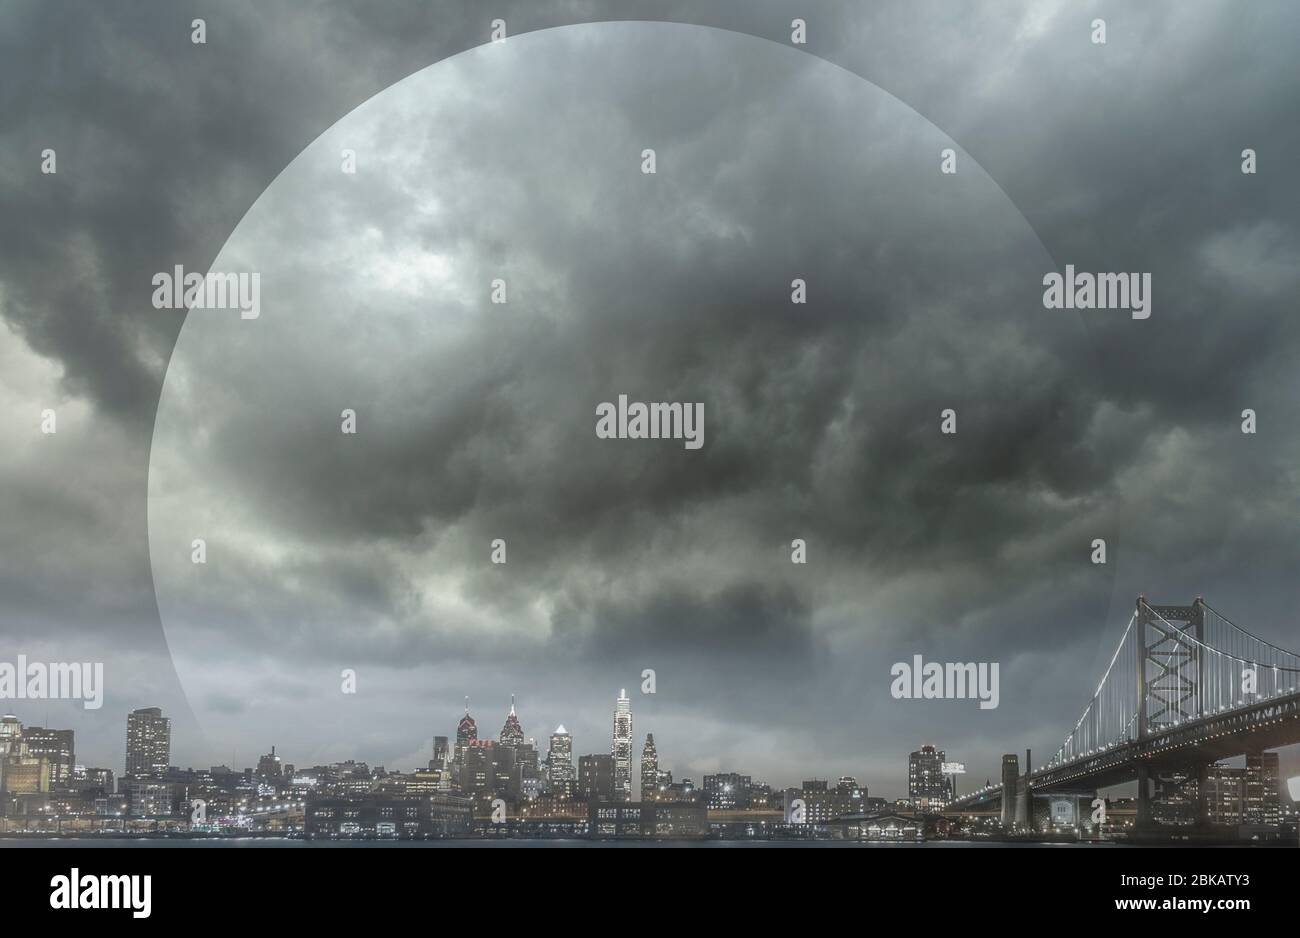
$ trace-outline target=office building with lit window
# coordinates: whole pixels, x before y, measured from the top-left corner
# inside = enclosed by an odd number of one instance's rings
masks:
[[[1246,754],[1244,785],[1245,796],[1244,815],[1247,823],[1260,824],[1278,824],[1281,819],[1281,805],[1279,797],[1279,780],[1280,776],[1279,757],[1278,752],[1255,752]]]
[[[614,715],[611,753],[614,765],[614,797],[619,800],[632,800],[632,742],[633,728],[630,702],[625,690],[621,690]]]
[[[74,753],[74,730],[49,729],[42,727],[25,727],[23,731],[23,739],[26,744],[28,756],[34,758],[44,757],[49,762],[49,784],[55,787],[66,785],[71,779],[75,762]]]
[[[572,748],[572,738],[562,723],[550,737],[550,746],[547,761],[547,779],[552,791],[558,791],[565,788],[566,784],[576,780],[577,772],[573,763]]]
[[[640,770],[641,781],[640,788],[640,801],[654,801],[658,792],[660,775],[658,767],[658,759],[653,734],[647,734],[641,757]]]
[[[126,778],[162,774],[167,771],[170,758],[170,719],[164,717],[160,708],[142,708],[131,712],[128,716],[126,751]]]
[[[913,807],[921,811],[942,809],[950,802],[952,789],[950,779],[942,771],[945,755],[944,751],[936,750],[932,745],[925,745],[910,754],[908,778],[908,795]]]
[[[578,768],[578,795],[585,800],[611,800],[615,799],[614,782],[614,760],[612,755],[604,754],[592,754],[580,756]]]

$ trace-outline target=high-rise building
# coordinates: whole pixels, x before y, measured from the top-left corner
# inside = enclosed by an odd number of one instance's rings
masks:
[[[139,708],[128,715],[125,774],[127,778],[166,773],[170,760],[170,719],[163,716],[161,708]]]
[[[936,750],[932,745],[923,745],[920,750],[912,752],[909,759],[909,798],[915,808],[923,811],[931,809],[941,809],[947,805],[951,799],[951,786],[948,776],[943,775],[942,768],[945,757],[944,751]]]
[[[0,757],[7,755],[10,751],[11,747],[21,739],[23,734],[23,727],[17,716],[10,714],[6,714],[0,720]]]
[[[647,734],[641,758],[640,771],[641,780],[640,791],[640,801],[655,801],[659,786],[659,776],[657,752],[654,740],[653,734]]]
[[[547,779],[553,792],[563,788],[566,783],[574,781],[577,774],[572,759],[572,738],[562,723],[550,737],[550,746],[547,764]]]
[[[514,696],[512,695],[510,709],[500,734],[499,741],[502,745],[514,747],[524,743],[524,734],[519,720],[516,713]]]
[[[632,717],[629,698],[623,688],[616,703],[613,726],[612,755],[614,766],[614,800],[630,800],[632,796]]]
[[[459,785],[462,792],[468,795],[495,793],[497,789],[497,779],[496,772],[498,761],[495,750],[499,748],[490,740],[467,739],[461,750],[459,778]]]
[[[581,797],[589,800],[594,799],[606,801],[614,800],[615,778],[614,757],[609,754],[592,754],[580,756],[578,766],[578,789]]]
[[[443,771],[448,767],[450,760],[449,744],[448,737],[444,736],[435,736],[433,743],[433,758],[429,768]]]
[[[74,730],[49,729],[41,727],[26,727],[23,731],[23,736],[29,757],[45,757],[49,763],[49,780],[52,786],[65,784],[70,780],[75,762],[74,753]]]
[[[1245,787],[1245,770],[1215,763],[1207,767],[1204,777],[1205,781],[1204,798],[1208,822],[1216,824],[1235,826],[1242,824],[1244,819]]]
[[[6,715],[0,723],[0,791],[14,794],[45,793],[50,791],[51,773],[51,759],[45,752],[31,751],[21,722],[14,716]]]
[[[1281,805],[1279,797],[1279,756],[1277,752],[1255,752],[1246,754],[1245,777],[1245,822],[1257,824],[1278,824],[1281,819]]]
[[[491,745],[491,759],[493,771],[493,792],[500,797],[514,797],[512,787],[517,775],[516,747],[499,743],[492,745],[490,741],[483,741]]]
[[[517,801],[521,799],[538,797],[544,785],[545,780],[542,774],[536,740],[530,737],[513,748],[515,756],[515,771],[511,781],[510,795]]]
[[[468,695],[465,699],[465,712],[458,724],[456,735],[456,743],[453,758],[454,766],[459,767],[464,766],[464,752],[467,746],[478,740],[476,723],[470,714]]]

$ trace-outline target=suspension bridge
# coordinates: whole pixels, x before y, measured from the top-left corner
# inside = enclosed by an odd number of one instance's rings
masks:
[[[950,807],[958,811],[978,811],[1000,801],[1003,826],[1033,826],[1033,796],[1060,793],[1085,794],[1124,783],[1137,782],[1136,821],[1139,828],[1153,826],[1153,804],[1196,791],[1196,822],[1207,819],[1205,772],[1214,762],[1300,742],[1300,656],[1263,640],[1218,612],[1199,596],[1189,605],[1152,604],[1141,596],[1091,699],[1056,751],[1041,766],[1033,767],[1027,754],[1023,774],[1013,756],[1004,756],[1002,780],[956,800]]]

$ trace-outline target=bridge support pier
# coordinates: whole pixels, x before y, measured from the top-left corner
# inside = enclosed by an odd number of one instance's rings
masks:
[[[1016,827],[1026,832],[1034,830],[1034,817],[1033,794],[1031,783],[1032,765],[1030,750],[1026,750],[1025,771],[1017,796],[1016,805]]]
[[[1016,822],[1016,814],[1017,808],[1016,799],[1019,779],[1018,758],[1016,754],[1004,754],[1002,762],[1002,772],[1001,776],[1002,788],[1001,823],[1004,830],[1011,830]]]
[[[1137,767],[1137,786],[1135,827],[1139,830],[1149,829],[1152,823],[1150,787],[1150,775],[1148,767],[1140,763]]]

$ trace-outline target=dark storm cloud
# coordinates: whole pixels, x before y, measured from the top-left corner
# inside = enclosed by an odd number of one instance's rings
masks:
[[[172,366],[187,398],[163,419],[154,450],[165,458],[198,425],[213,428],[199,459],[162,477],[211,476],[216,503],[251,498],[267,538],[384,540],[388,548],[418,556],[447,529],[461,549],[429,556],[458,570],[479,604],[503,615],[595,566],[634,580],[690,556],[696,578],[747,583],[752,543],[764,543],[773,566],[794,533],[809,535],[831,571],[871,567],[876,555],[896,566],[981,562],[981,539],[1010,539],[1012,513],[990,526],[988,516],[1022,498],[1007,481],[1041,485],[1032,450],[1003,444],[996,460],[932,446],[941,407],[976,400],[970,434],[997,423],[1031,389],[1061,380],[1052,354],[1078,330],[1005,314],[1038,303],[1036,244],[994,186],[974,172],[955,192],[904,193],[922,177],[909,150],[924,136],[932,153],[946,138],[849,76],[788,50],[727,34],[642,27],[606,28],[602,42],[558,33],[522,38],[496,61],[490,48],[396,90],[421,107],[381,102],[340,125],[284,174],[227,247],[233,261],[285,274],[267,288],[278,297],[250,343],[217,318],[192,319]],[[713,418],[710,447],[701,454],[606,445],[591,435],[593,403],[619,395],[703,399]],[[510,244],[501,266],[521,288],[510,307],[494,311],[483,294],[493,266],[478,244]],[[381,254],[414,243],[409,268],[428,282],[412,307],[405,277],[387,283]],[[340,441],[320,403],[334,393],[361,413],[362,435]],[[518,567],[505,579],[481,562],[493,533],[509,535]],[[619,588],[628,610],[591,626],[608,632],[647,619],[638,608],[654,591]],[[650,135],[663,151],[662,187],[634,171],[639,139]],[[354,140],[371,169],[340,187],[332,153]],[[157,559],[182,531],[167,519],[199,525],[192,505],[158,513]],[[761,125],[718,109],[742,89],[768,105]],[[806,312],[791,306],[785,269],[808,278],[817,297]],[[424,182],[437,208],[413,212],[392,195]],[[714,119],[672,118],[660,102],[691,98]],[[412,342],[407,324],[448,315],[450,338],[431,332]],[[786,650],[755,628],[750,649],[780,661]],[[532,270],[559,280],[552,296],[529,295]],[[666,68],[648,83],[628,64],[666,58]],[[219,590],[265,610],[266,599],[226,584]],[[870,522],[835,525],[857,501]],[[581,123],[589,111],[614,113],[619,120]],[[672,651],[675,633],[664,627],[655,640]],[[388,564],[391,577],[409,579],[408,564]],[[598,91],[569,92],[587,74]],[[720,610],[703,603],[700,629]],[[428,630],[417,605],[409,627]],[[701,535],[719,547],[702,557]]]
[[[764,71],[720,64],[700,99],[669,93],[680,50],[647,49],[640,81],[574,90],[558,108],[512,118],[536,122],[586,117],[635,147],[659,144],[664,203],[647,207],[628,188],[607,185],[584,217],[566,189],[518,190],[506,183],[486,210],[416,235],[475,255],[476,282],[504,268],[512,306],[540,318],[498,324],[422,384],[408,385],[420,410],[377,395],[363,413],[367,448],[343,449],[334,433],[335,407],[317,425],[294,398],[260,437],[237,422],[212,427],[212,482],[254,508],[270,532],[290,531],[319,548],[268,568],[257,555],[222,560],[259,590],[246,597],[273,630],[311,598],[331,640],[305,627],[285,639],[288,657],[266,673],[293,672],[288,659],[358,655],[389,663],[455,657],[462,684],[524,681],[509,664],[546,639],[476,629],[430,638],[403,625],[418,612],[421,571],[398,562],[407,547],[440,559],[484,554],[486,539],[508,533],[512,570],[465,569],[461,595],[489,620],[549,595],[536,620],[594,669],[655,649],[685,671],[739,643],[748,669],[719,665],[725,684],[675,684],[683,702],[709,703],[710,718],[757,714],[745,733],[790,736],[812,722],[829,742],[815,754],[825,770],[862,771],[859,757],[831,751],[830,723],[855,707],[864,726],[880,719],[879,689],[844,662],[880,643],[952,649],[952,655],[1003,660],[1004,706],[995,728],[954,713],[999,748],[1047,746],[1075,701],[1032,707],[1066,687],[1090,693],[1093,669],[1061,665],[1051,651],[1100,656],[1121,627],[1134,592],[1177,598],[1201,590],[1228,613],[1244,605],[1285,645],[1294,606],[1296,182],[1280,163],[1297,149],[1296,11],[1259,4],[1248,21],[1229,5],[952,6],[805,4],[811,51],[871,79],[934,121],[1008,193],[1058,261],[1093,270],[1152,270],[1155,314],[1138,324],[1111,313],[1089,317],[1088,337],[997,329],[1006,313],[953,295],[966,272],[944,266],[987,257],[976,218],[908,211],[912,189],[875,192],[870,149],[777,140],[759,112],[799,93]],[[63,368],[12,382],[19,406],[39,409],[52,394],[86,402],[100,430],[75,458],[62,452],[5,464],[5,633],[21,635],[33,621],[59,621],[71,637],[93,634],[105,609],[111,622],[151,620],[144,521],[145,450],[167,358],[181,319],[148,306],[151,273],[179,263],[204,269],[250,204],[304,145],[361,101],[427,64],[484,40],[488,15],[456,4],[327,5],[312,19],[285,5],[8,4],[0,15],[0,315],[33,351]],[[589,396],[598,388],[709,401],[706,458],[593,449]],[[791,14],[783,4],[621,4],[618,16],[712,23],[785,41]],[[913,251],[886,284],[862,275],[883,263],[842,236],[867,198]],[[499,4],[515,35],[532,28],[608,16],[599,4]],[[581,454],[582,470],[548,452],[530,433],[538,393],[582,419],[556,420],[551,442]],[[810,532],[814,560],[806,584],[784,579],[791,531]],[[938,409],[959,409],[961,447],[933,445]],[[1036,285],[975,276],[984,296],[1036,296]],[[571,227],[498,230],[493,207]],[[1115,597],[1108,573],[1085,564],[1093,536],[1110,536]],[[797,320],[784,301],[792,275],[810,281],[810,304]],[[796,688],[761,692],[777,663],[796,661]],[[70,458],[94,466],[103,499],[68,474]],[[474,167],[477,159],[452,132],[438,152]],[[1236,429],[1243,406],[1261,412],[1261,434],[1245,439]],[[1088,19],[1104,16],[1111,27],[1106,47],[1087,43]],[[34,172],[43,146],[60,151],[58,177]],[[207,16],[210,44],[187,41],[191,16]],[[76,599],[57,584],[75,577],[104,585]],[[543,380],[585,360],[566,393]],[[929,734],[906,718],[885,747]],[[1236,169],[1243,146],[1260,151],[1261,174]],[[917,185],[940,183],[929,153],[917,162]],[[701,100],[748,100],[743,114],[702,107]],[[557,721],[592,702],[550,699]],[[351,615],[382,624],[381,634],[359,637]],[[818,126],[817,107],[783,129]],[[382,218],[397,200],[361,206]]]

